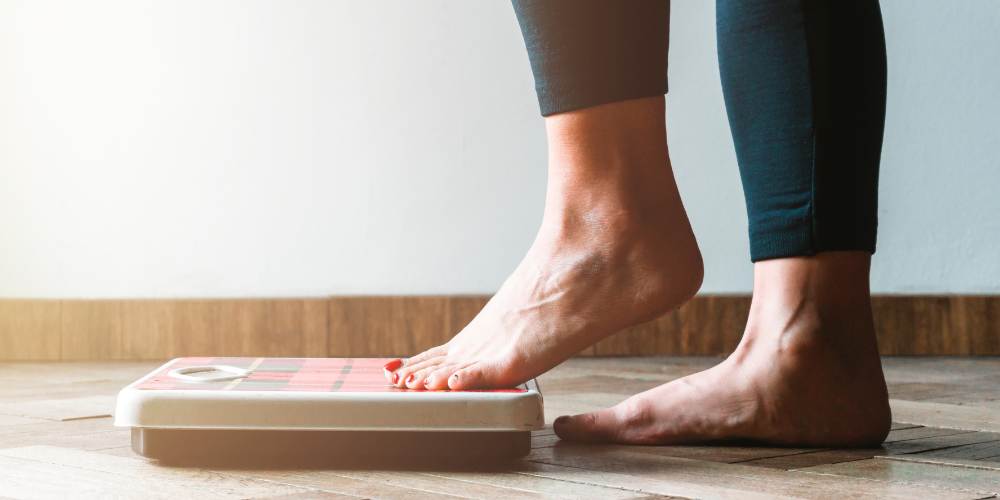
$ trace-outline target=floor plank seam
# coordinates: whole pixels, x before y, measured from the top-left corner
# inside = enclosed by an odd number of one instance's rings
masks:
[[[874,478],[859,476],[854,476],[825,472],[819,472],[811,471],[805,469],[792,469],[787,472],[801,473],[842,478],[849,478],[885,484],[896,484],[920,487],[921,488],[930,488],[941,491],[952,492],[970,493],[980,495],[986,495],[997,496],[998,492],[974,490],[960,487],[944,487],[928,483],[915,482],[901,479],[896,479],[889,481]]]
[[[259,481],[271,484],[304,490],[306,490],[305,493],[312,492],[318,492],[336,494],[365,499],[371,497],[361,496],[338,490],[312,486],[304,486],[292,483],[254,476],[240,474],[236,474],[223,471],[215,471],[221,475],[240,480],[248,480]]]
[[[534,491],[510,486],[493,484],[488,482],[472,480],[458,477],[448,476],[427,472],[422,472],[421,475],[451,481],[456,481],[469,484],[484,485],[496,488],[506,489],[519,492],[529,493],[538,493]],[[515,472],[513,471],[502,471],[504,473]]]
[[[554,479],[580,485],[596,487],[610,488],[624,491],[633,492],[645,495],[662,495],[641,489],[635,489],[622,486],[596,483],[592,482],[561,478],[554,478],[545,475],[523,471],[517,471],[514,473],[535,477],[549,479]],[[547,462],[532,460],[528,460],[529,462],[547,465],[555,465],[559,467],[575,469],[583,471],[593,472],[594,470],[581,467],[559,464],[552,464]],[[692,499],[695,497],[686,497],[675,495],[670,496],[674,498]]]
[[[897,455],[901,455],[914,456],[931,452],[944,450],[966,446],[970,444],[976,444],[990,442],[994,440],[987,440],[974,443],[968,443],[957,445],[951,445],[943,446],[936,448],[932,448],[921,450],[917,452],[905,452],[897,453]]]
[[[332,472],[331,475],[347,479],[378,484],[411,490],[434,495],[438,495],[457,498],[469,499],[474,498],[455,494],[436,491],[410,486],[401,486],[390,481],[384,480],[368,480],[340,473]]]
[[[811,450],[807,450],[789,453],[787,454],[764,457],[758,457],[743,459],[731,462],[725,462],[732,464],[743,464],[754,465],[753,462],[778,458],[783,458],[801,455],[811,454],[830,451],[836,451],[836,449],[815,449]]]
[[[874,456],[872,459],[902,462],[909,462],[926,464],[943,466],[956,467],[996,472],[1000,471],[1000,462],[995,466],[985,465],[979,466],[973,464],[958,462],[939,457],[932,457],[926,458],[920,457],[919,454],[902,454],[899,456]]]
[[[110,418],[113,416],[110,414],[104,414],[102,415],[85,416],[77,417],[73,417],[63,418],[58,421],[64,422],[84,420],[95,419]]]

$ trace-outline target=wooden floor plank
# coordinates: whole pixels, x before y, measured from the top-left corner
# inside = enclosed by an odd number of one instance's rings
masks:
[[[943,457],[972,460],[983,460],[995,458],[1000,458],[1000,435],[994,433],[995,440],[988,441],[922,452],[919,454],[925,456]]]
[[[438,472],[424,473],[430,476],[510,488],[537,493],[547,498],[564,498],[610,500],[636,498],[636,493],[632,491],[595,485],[573,483],[534,475],[516,472],[453,472]]]
[[[136,456],[130,445],[126,445],[124,446],[120,446],[108,448],[103,448],[95,450],[91,450],[99,453],[114,456],[129,458],[136,458]]]
[[[686,498],[704,498],[761,500],[790,497],[764,491],[749,491],[719,483],[714,484],[703,480],[687,480],[678,473],[667,477],[641,473],[633,475],[621,468],[610,470],[603,468],[590,468],[555,464],[542,461],[537,463],[529,470],[519,472],[523,474],[582,485],[612,488],[629,491],[638,495],[655,495]]]
[[[110,417],[62,421],[44,420],[40,422],[36,422],[0,427],[0,447],[14,447],[6,445],[8,439],[14,439],[18,436],[35,436],[40,438],[44,436],[52,436],[71,435],[114,430]]]
[[[951,448],[971,444],[991,441],[995,439],[992,434],[950,429],[919,427],[891,431],[882,446],[871,448],[839,449],[829,449],[750,460],[744,462],[749,465],[787,470],[797,469],[869,459],[879,456],[915,453]]]
[[[176,469],[155,466],[143,461],[72,449],[44,446],[32,446],[0,450],[0,495],[24,498],[105,498],[109,497],[160,498],[196,497],[201,498],[253,498],[307,492],[308,489],[254,479],[237,478],[209,471]]]
[[[885,439],[886,443],[919,439],[941,437],[951,435],[975,432],[966,430],[941,428],[921,426],[916,426],[897,429],[892,429]]]
[[[671,457],[725,463],[736,463],[812,452],[816,449],[804,448],[754,446],[716,446],[712,445],[702,446],[692,445],[658,446],[601,445],[602,450],[622,450]],[[533,437],[532,448],[559,447],[560,452],[569,453],[575,448],[586,449],[592,445],[560,441],[556,435]]]
[[[113,410],[115,402],[115,396],[107,395],[87,396],[76,398],[41,400],[18,402],[0,402],[0,414],[5,415],[36,418],[61,421],[77,419],[103,417],[110,416]]]
[[[986,433],[973,431],[935,437],[888,442],[883,444],[883,448],[887,451],[887,455],[918,453],[934,450],[938,450],[967,445],[997,440],[997,435],[993,433]]]
[[[0,398],[12,390],[23,388],[47,387],[46,394],[53,389],[66,384],[111,381],[126,384],[153,369],[163,362],[122,362],[118,361],[110,362],[49,362],[45,363],[29,362],[12,362],[0,363]]]
[[[44,419],[29,417],[6,415],[0,414],[0,427],[8,426],[21,425],[33,423],[40,423],[45,421]]]
[[[365,498],[359,496],[335,493],[319,491],[310,491],[303,493],[297,493],[275,496],[262,497],[262,500],[326,500],[349,499]]]
[[[945,465],[957,467],[967,467],[977,469],[991,470],[1000,472],[1000,457],[991,457],[985,460],[972,460],[949,457],[937,457],[933,455],[915,454],[910,455],[903,455],[885,456],[873,457],[877,460],[888,460]],[[994,462],[993,458],[999,458]]]
[[[248,472],[241,471],[233,473],[248,479],[261,479],[278,484],[311,488],[327,492],[366,498],[397,498],[418,499],[465,498],[471,497],[458,496],[431,492],[405,486],[363,480],[345,476],[336,471],[256,471]]]
[[[40,485],[34,497],[81,497],[66,492],[73,482],[83,485],[84,496],[176,496],[194,491],[197,497],[344,498],[564,497],[613,499],[665,496],[734,498],[773,497],[922,497],[929,491],[942,498],[976,498],[992,491],[976,484],[993,476],[966,472],[977,487],[962,487],[961,474],[947,475],[952,467],[1000,473],[1000,462],[993,461],[1000,433],[985,432],[1000,409],[989,404],[1000,399],[1000,384],[993,384],[999,364],[996,359],[886,360],[886,372],[898,395],[925,400],[894,399],[894,414],[916,423],[895,422],[884,446],[868,450],[824,450],[738,446],[585,446],[561,442],[550,427],[532,433],[532,459],[498,472],[349,470],[219,471],[162,467],[134,456],[129,447],[129,431],[112,427],[110,417],[74,419],[108,413],[119,389],[161,362],[3,363],[0,372],[0,497],[22,497],[24,482],[8,482],[6,477],[58,477]],[[612,406],[630,394],[716,364],[716,357],[662,358],[576,358],[541,377],[548,422],[561,414],[578,413]],[[156,477],[164,486],[150,494],[139,494],[153,482],[131,480],[136,475]],[[933,486],[912,481],[926,469]],[[924,421],[947,422],[949,427],[925,426]],[[879,461],[900,462],[906,465],[877,465]],[[920,418],[907,418],[907,410]]]
[[[653,493],[683,496],[725,496],[736,495],[751,496],[757,492],[765,492],[772,497],[795,497],[806,498],[829,497],[886,498],[915,498],[923,494],[920,488],[893,482],[882,483],[848,477],[798,473],[734,464],[726,464],[661,456],[631,451],[609,450],[595,447],[589,452],[575,450],[571,453],[561,453],[558,448],[533,449],[529,459],[536,462],[586,470],[595,475],[611,473],[620,475],[611,486],[622,487],[638,484],[645,484],[656,488]],[[939,498],[969,498],[960,491],[948,492],[942,491]]]
[[[890,357],[883,357],[883,364],[887,381],[891,384],[908,382],[921,383],[963,383],[968,380],[980,378],[987,374],[994,373],[1000,369],[1000,357],[977,356],[973,357],[967,356],[956,357],[952,356],[908,356]]]
[[[6,387],[0,388],[0,403],[22,403],[48,400],[77,399],[82,397],[99,396],[114,397],[124,385],[128,384],[131,380],[95,380],[89,381],[62,383],[22,385],[16,384]]]
[[[938,491],[951,493],[957,491],[972,493],[981,497],[1000,494],[1000,471],[989,470],[924,463],[868,459],[859,461],[813,467],[800,470],[804,472],[842,477],[852,477],[901,484],[906,484],[929,488],[924,495],[929,497],[935,496]]]
[[[121,447],[128,447],[130,442],[130,431],[121,429],[115,430],[103,430],[92,432],[49,434],[42,435],[22,434],[0,436],[0,449],[24,447],[42,445],[88,451],[96,451]],[[134,454],[128,456],[135,458]]]
[[[431,493],[451,496],[471,498],[494,498],[531,499],[546,498],[544,494],[528,490],[479,482],[462,481],[443,476],[433,476],[413,472],[389,471],[344,471],[339,473],[344,477],[382,484],[411,488]]]
[[[902,422],[930,426],[992,432],[1000,432],[1000,412],[987,408],[961,405],[891,399],[890,403],[894,420]]]

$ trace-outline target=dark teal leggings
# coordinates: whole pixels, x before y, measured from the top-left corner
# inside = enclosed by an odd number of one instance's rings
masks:
[[[825,251],[875,251],[878,171],[883,133],[886,90],[886,57],[881,15],[877,0],[717,0],[717,32],[720,75],[747,205],[752,260],[811,255]],[[513,0],[529,56],[543,116],[624,100],[661,95],[667,92],[667,56],[669,40],[669,2],[664,0]]]

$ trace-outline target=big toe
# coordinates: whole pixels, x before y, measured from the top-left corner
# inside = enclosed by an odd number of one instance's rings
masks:
[[[476,361],[456,371],[447,378],[447,387],[452,390],[473,390],[510,388],[516,386],[519,382],[511,378],[509,370],[505,369],[501,363],[489,361]]]
[[[655,444],[665,437],[662,424],[655,416],[655,408],[647,399],[644,393],[628,399],[613,407],[583,414],[559,417],[554,423],[554,430],[561,439],[588,442],[611,442],[627,444]]]
[[[553,426],[555,432],[562,440],[588,442],[612,442],[618,440],[623,424],[613,409],[609,408],[597,411],[569,416],[560,416],[555,420]]]

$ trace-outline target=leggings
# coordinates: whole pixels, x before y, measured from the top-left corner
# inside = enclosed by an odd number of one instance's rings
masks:
[[[716,21],[719,67],[726,107],[742,180],[748,216],[751,260],[813,255],[825,251],[875,251],[878,174],[884,124],[886,89],[886,56],[881,14],[876,0],[716,0]],[[666,94],[669,35],[669,0],[513,0],[533,72],[542,116],[632,99]]]

